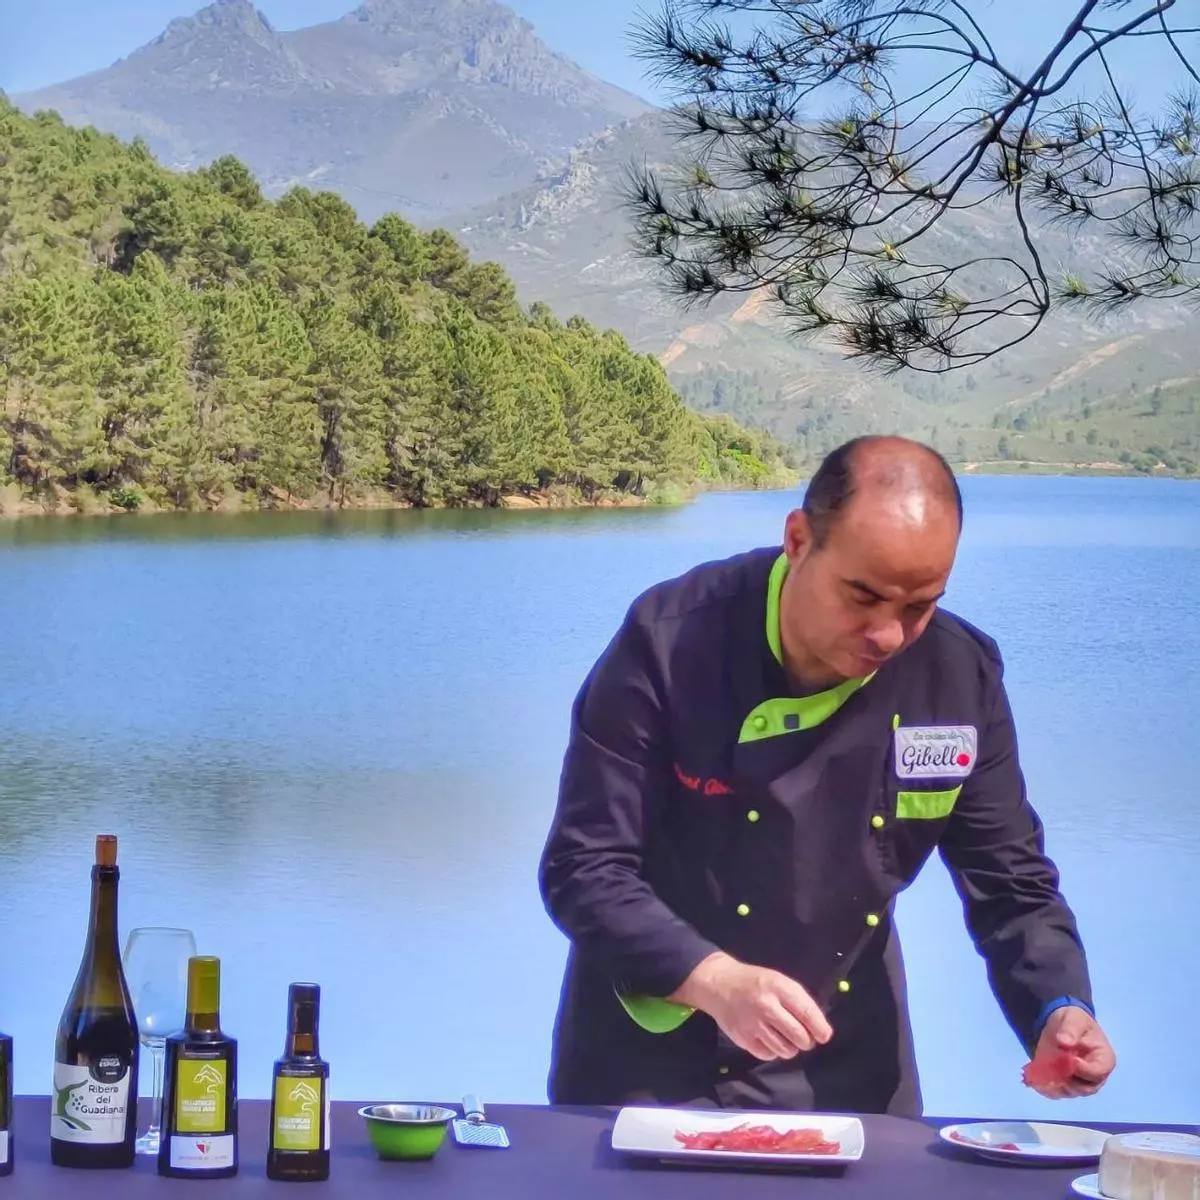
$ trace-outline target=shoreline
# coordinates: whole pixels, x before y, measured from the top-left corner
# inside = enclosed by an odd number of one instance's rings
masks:
[[[308,498],[286,497],[255,498],[236,496],[205,507],[166,507],[147,500],[130,507],[104,502],[98,497],[90,497],[82,503],[75,502],[75,493],[64,494],[51,503],[22,496],[8,501],[0,490],[0,521],[163,516],[168,515],[227,516],[313,512],[324,513],[383,511],[410,512],[507,510],[512,511],[663,507],[689,502],[695,495],[680,488],[679,498],[669,499],[607,492],[588,498],[574,489],[552,489],[536,494],[517,493],[499,497],[493,504],[482,500],[424,505],[390,497],[385,493],[363,495],[341,502],[325,496]]]
[[[641,496],[607,490],[588,498],[578,488],[559,484],[540,492],[506,494],[494,499],[420,505],[381,493],[366,494],[341,502],[324,496],[305,499],[285,496],[249,498],[239,494],[208,506],[188,508],[165,507],[144,499],[132,508],[104,502],[100,496],[63,492],[51,502],[13,495],[14,488],[0,489],[0,522],[174,515],[216,516],[311,512],[324,513],[384,511],[438,512],[443,511],[562,511],[592,509],[670,508],[684,506],[707,494],[785,491],[803,485],[811,475],[803,471],[793,481],[760,487],[711,485],[699,482],[688,485],[665,485]],[[1114,463],[1072,464],[1009,460],[1005,461],[950,463],[959,477],[1004,477],[1113,478],[1200,481],[1200,475],[1162,469],[1147,473]]]

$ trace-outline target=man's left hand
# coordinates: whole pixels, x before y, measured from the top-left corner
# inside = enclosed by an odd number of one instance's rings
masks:
[[[1074,1074],[1067,1082],[1035,1086],[1037,1093],[1051,1099],[1090,1096],[1099,1091],[1115,1068],[1116,1062],[1115,1054],[1106,1036],[1094,1018],[1084,1009],[1074,1006],[1067,1006],[1054,1011],[1047,1020],[1039,1039],[1035,1057],[1066,1050],[1075,1055]]]

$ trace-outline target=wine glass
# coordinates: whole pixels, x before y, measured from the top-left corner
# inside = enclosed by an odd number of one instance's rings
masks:
[[[198,952],[191,930],[165,927],[138,927],[130,931],[123,957],[123,967],[131,993],[142,1045],[150,1051],[153,1063],[153,1095],[149,1128],[136,1141],[137,1154],[154,1155],[158,1153],[161,1136],[160,1120],[165,1038],[184,1027],[186,1014],[188,960]]]

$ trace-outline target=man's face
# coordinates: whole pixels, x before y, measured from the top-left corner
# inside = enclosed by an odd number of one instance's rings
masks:
[[[813,675],[841,680],[867,675],[914,643],[933,617],[953,565],[958,539],[958,523],[954,509],[911,498],[872,503],[857,498],[832,529],[823,547],[814,546],[806,516],[799,509],[788,517],[784,546],[791,563],[781,599],[781,620],[785,648],[792,646]]]

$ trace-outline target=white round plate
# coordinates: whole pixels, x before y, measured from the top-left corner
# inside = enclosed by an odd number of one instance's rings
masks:
[[[1072,1181],[1071,1188],[1077,1195],[1088,1198],[1088,1200],[1108,1200],[1099,1189],[1097,1172],[1089,1175],[1080,1176]]]
[[[1049,1166],[1098,1162],[1104,1144],[1111,1134],[1090,1128],[1046,1122],[997,1121],[954,1124],[939,1129],[939,1136],[947,1143],[989,1159]]]

